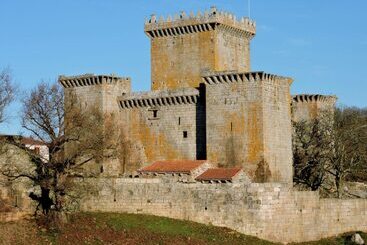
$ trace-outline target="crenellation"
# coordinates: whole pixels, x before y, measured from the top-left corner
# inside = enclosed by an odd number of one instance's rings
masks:
[[[130,82],[131,78],[127,77],[119,77],[111,75],[104,75],[84,74],[86,75],[72,76],[68,76],[60,75],[58,80],[61,85],[65,88],[79,87],[88,86],[99,85],[104,83],[109,84],[121,82],[126,82],[124,81]]]
[[[292,120],[296,122],[306,120],[312,120],[318,118],[322,115],[327,115],[331,116],[334,112],[335,106],[337,99],[336,95],[329,95],[331,96],[316,94],[313,95],[309,94],[300,94],[298,95],[292,96]]]
[[[197,27],[203,31],[208,31],[213,29],[221,25],[243,32],[250,36],[254,36],[256,32],[256,23],[248,18],[243,17],[241,21],[237,21],[237,17],[230,13],[222,12],[218,12],[216,8],[212,8],[208,11],[205,11],[205,13],[203,16],[199,10],[198,15],[194,16],[192,12],[189,16],[184,11],[179,14],[175,14],[173,20],[169,16],[165,19],[162,15],[157,21],[157,17],[154,15],[151,16],[150,20],[145,23],[145,31],[150,38],[162,37],[157,35],[156,36],[157,30],[177,30],[181,31],[185,27],[191,28],[192,27]],[[177,35],[185,34],[189,33],[184,31]]]
[[[290,84],[291,84],[293,80],[291,78],[287,77],[279,76],[262,72],[254,72],[240,73],[231,71],[229,72],[225,72],[213,73],[210,75],[206,75],[202,77],[203,82],[209,85],[221,83],[251,82],[262,81],[260,80],[279,81],[287,81],[289,85]]]
[[[162,91],[141,92],[137,92],[123,95],[117,98],[120,109],[124,109],[134,107],[138,108],[139,107],[146,107],[158,105],[159,106],[167,106],[181,104],[189,104],[193,103],[193,104],[197,103],[197,99],[199,95],[199,91],[196,89],[186,88],[184,89],[180,89],[173,91],[168,90]]]
[[[336,104],[335,103],[337,99],[338,98],[334,95],[326,96],[327,95],[313,94],[300,94],[298,95],[292,96],[292,98],[295,103],[310,102],[320,102]]]

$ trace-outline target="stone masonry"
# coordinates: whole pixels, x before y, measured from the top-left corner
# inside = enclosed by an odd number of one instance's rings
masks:
[[[278,183],[217,184],[183,183],[168,181],[162,178],[146,179],[120,178],[87,179],[99,188],[97,193],[91,193],[88,198],[82,202],[82,210],[88,211],[117,212],[124,212],[157,215],[231,228],[242,233],[259,237],[263,239],[284,243],[310,241],[353,231],[367,231],[367,199],[320,199],[318,192],[304,191],[294,191],[290,186]]]
[[[157,160],[173,160],[177,159],[198,160],[204,159],[219,167],[243,167],[246,173],[255,180],[258,174],[262,174],[264,169],[268,171],[267,181],[288,183],[292,183],[291,118],[291,99],[290,92],[291,78],[250,71],[250,41],[256,33],[256,23],[246,18],[239,19],[228,13],[220,12],[214,7],[202,14],[195,15],[182,13],[174,18],[158,19],[154,16],[145,24],[145,32],[151,40],[152,74],[152,92],[131,92],[130,79],[111,76],[97,76],[89,74],[69,77],[60,76],[59,80],[67,92],[73,90],[85,105],[99,105],[105,111],[117,113],[118,115],[125,152],[117,164],[104,163],[103,169],[114,168],[109,173],[119,175],[132,172]]]
[[[299,242],[313,240],[355,230],[367,231],[367,201],[360,199],[341,200],[320,198],[317,192],[292,190],[292,121],[309,120],[318,116],[321,111],[334,108],[337,97],[320,95],[290,95],[291,78],[250,70],[250,43],[256,32],[256,23],[247,18],[237,19],[232,14],[220,12],[214,7],[202,14],[188,15],[183,12],[172,18],[158,18],[153,15],[145,24],[144,30],[151,42],[151,92],[131,92],[131,79],[107,75],[60,76],[59,80],[67,95],[74,92],[85,106],[95,105],[107,112],[116,114],[116,124],[121,125],[120,140],[124,153],[117,161],[100,163],[105,171],[99,178],[75,180],[91,182],[97,188],[87,195],[81,203],[81,210],[141,213],[158,215],[227,227],[243,233],[278,242]],[[238,182],[226,181],[183,181],[183,176],[174,173],[139,175],[137,171],[158,161],[185,162],[204,159],[215,168],[241,169],[243,180]]]

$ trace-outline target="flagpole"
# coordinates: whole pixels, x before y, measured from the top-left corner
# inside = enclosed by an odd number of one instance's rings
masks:
[[[250,10],[251,6],[250,1],[252,0],[248,0],[248,16],[250,20],[251,16],[251,8]]]

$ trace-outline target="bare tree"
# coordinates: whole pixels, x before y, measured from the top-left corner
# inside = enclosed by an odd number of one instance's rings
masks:
[[[335,113],[333,137],[334,137],[334,150],[331,155],[330,159],[331,167],[328,171],[334,178],[335,186],[338,198],[343,196],[343,183],[347,178],[352,176],[357,173],[367,175],[367,170],[366,166],[367,160],[366,153],[367,155],[367,116],[363,114],[362,110],[355,108],[339,108]]]
[[[331,134],[332,127],[331,129],[329,122],[328,114],[325,112],[324,116],[308,121],[294,122],[293,127],[294,131],[293,136],[294,175],[294,181],[295,183],[310,189],[314,191],[319,189],[324,184],[327,179],[327,172],[330,166],[330,155],[333,148],[333,144]]]
[[[325,112],[318,118],[313,120],[294,123],[293,147],[294,157],[294,167],[295,171],[294,178],[294,182],[307,187],[312,190],[316,190],[322,188],[330,194],[336,193],[339,198],[343,196],[343,183],[345,180],[363,176],[367,179],[367,117],[365,111],[357,108],[338,108],[334,114]]]
[[[73,193],[74,183],[72,177],[79,176],[83,176],[83,168],[92,163],[101,163],[104,159],[112,157],[115,155],[116,144],[113,115],[109,114],[104,114],[96,107],[82,108],[75,95],[71,92],[68,97],[69,99],[64,104],[64,92],[58,83],[51,85],[43,82],[23,99],[22,126],[34,135],[38,139],[48,143],[49,151],[49,159],[45,160],[35,152],[25,147],[17,137],[13,137],[10,143],[17,146],[27,152],[34,166],[34,171],[30,172],[25,172],[20,169],[15,169],[10,166],[4,167],[2,173],[12,180],[23,177],[30,179],[34,184],[40,188],[40,193],[31,193],[30,197],[38,203],[38,206],[42,208],[44,214],[58,219],[55,221],[60,221],[67,207],[67,203],[70,198],[74,198]]]
[[[9,68],[1,70],[0,73],[0,123],[3,123],[6,118],[5,113],[6,109],[9,105],[14,99],[15,88],[12,82],[12,80],[11,73]]]
[[[4,122],[7,119],[6,114],[6,110],[10,104],[14,99],[15,89],[15,87],[12,81],[12,78],[11,73],[9,68],[5,68],[7,69],[0,70],[0,124]],[[4,200],[1,199],[1,194],[0,197],[0,212],[9,210],[9,208]],[[0,139],[0,152],[1,156],[3,153],[2,148],[3,150],[4,140]],[[0,177],[0,185],[6,186],[7,183],[4,179],[2,182]]]

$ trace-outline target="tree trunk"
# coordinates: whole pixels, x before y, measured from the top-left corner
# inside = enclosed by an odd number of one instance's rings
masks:
[[[341,180],[341,178],[338,174],[335,178],[335,182],[337,194],[338,199],[339,198],[343,197],[342,196],[341,183],[342,185]]]

